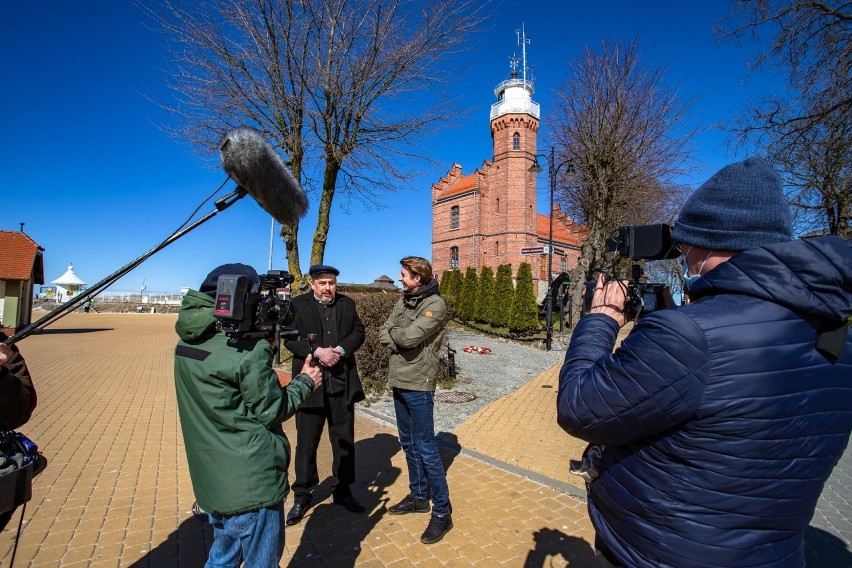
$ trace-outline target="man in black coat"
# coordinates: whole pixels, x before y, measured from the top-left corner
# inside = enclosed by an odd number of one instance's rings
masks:
[[[355,481],[354,433],[355,403],[365,398],[353,353],[364,343],[364,326],[357,313],[355,303],[351,298],[336,293],[336,279],[340,271],[329,265],[314,265],[309,270],[311,281],[311,291],[292,300],[296,316],[293,326],[299,331],[298,339],[285,341],[284,345],[293,355],[293,375],[300,371],[308,354],[312,354],[323,371],[323,384],[305,401],[296,414],[297,438],[295,456],[294,504],[286,518],[286,525],[298,524],[312,503],[311,489],[319,482],[316,455],[325,422],[329,424],[329,438],[332,448],[333,502],[352,512],[362,513],[365,509],[352,494],[350,485]]]

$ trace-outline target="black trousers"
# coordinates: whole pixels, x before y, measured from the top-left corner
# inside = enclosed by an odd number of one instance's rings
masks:
[[[294,502],[306,502],[310,500],[310,491],[319,481],[317,465],[317,451],[325,424],[328,423],[328,434],[332,449],[332,492],[340,498],[351,494],[350,486],[355,480],[354,421],[354,405],[347,404],[344,393],[332,395],[324,394],[324,407],[300,409],[296,414],[297,436],[294,467],[295,471],[295,479],[291,486],[294,494]]]

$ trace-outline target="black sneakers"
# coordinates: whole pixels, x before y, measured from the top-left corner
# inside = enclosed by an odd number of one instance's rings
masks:
[[[409,494],[399,503],[388,508],[389,514],[395,515],[399,515],[411,513],[424,513],[430,511],[430,504],[428,499],[422,499],[416,498],[413,494]]]
[[[453,528],[452,520],[450,513],[442,517],[432,513],[429,524],[421,537],[421,542],[427,544],[434,543],[440,541],[447,532]]]

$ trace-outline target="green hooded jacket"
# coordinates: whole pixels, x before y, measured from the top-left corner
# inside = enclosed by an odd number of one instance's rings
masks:
[[[213,313],[214,300],[206,294],[192,290],[183,299],[175,329],[180,339],[176,347],[174,370],[177,400],[190,474],[196,499],[201,508],[212,513],[231,515],[256,510],[282,502],[289,491],[287,472],[290,456],[289,443],[282,429],[282,422],[292,416],[312,391],[312,381],[305,375],[299,375],[282,390],[272,366],[272,351],[267,339],[242,339],[231,345],[226,334],[216,331]]]

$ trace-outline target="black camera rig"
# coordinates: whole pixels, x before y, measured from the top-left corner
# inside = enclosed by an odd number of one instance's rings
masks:
[[[295,312],[290,301],[277,297],[277,290],[286,287],[294,281],[293,275],[285,271],[271,270],[259,277],[259,282],[254,283],[246,276],[224,274],[218,277],[214,313],[217,320],[217,329],[226,333],[232,343],[244,338],[263,337],[274,339],[279,336],[298,332],[294,330],[284,330],[283,326],[291,324],[295,318]]]
[[[607,268],[612,269],[622,257],[638,260],[660,260],[676,258],[682,253],[671,238],[671,227],[666,224],[654,224],[652,225],[624,226],[617,229],[613,236],[607,239],[605,245],[605,251],[615,253],[611,265]],[[643,282],[644,271],[640,263],[634,262],[631,267],[631,274],[627,286],[624,310],[629,319],[637,316],[641,317],[664,307],[663,292],[665,284]],[[589,312],[596,281],[587,281],[584,300],[584,314]],[[606,274],[606,268],[599,271]]]

